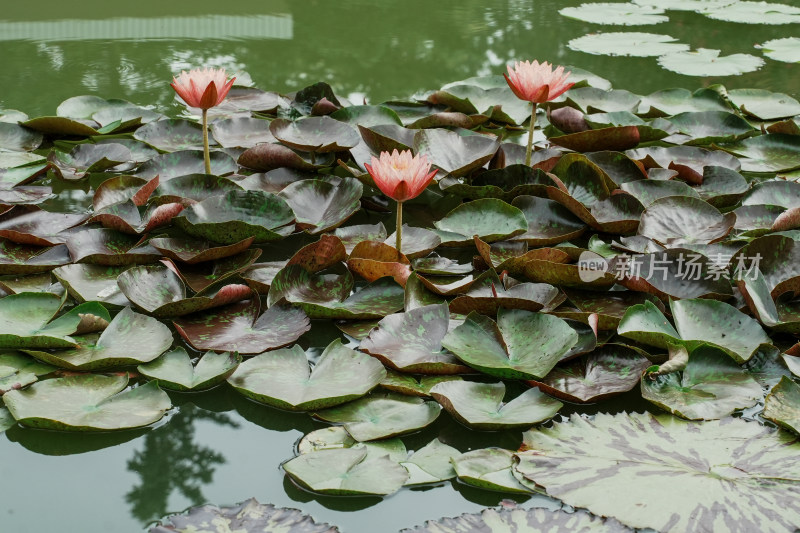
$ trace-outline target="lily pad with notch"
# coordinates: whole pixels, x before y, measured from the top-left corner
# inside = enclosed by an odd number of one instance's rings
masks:
[[[343,178],[337,182],[319,179],[297,181],[285,187],[278,195],[285,200],[295,214],[298,227],[304,229],[311,234],[317,234],[334,229],[342,224],[360,208],[360,201],[363,190],[362,184],[358,180],[351,178]]]
[[[191,358],[182,346],[175,349],[165,353],[155,360],[137,367],[140,374],[158,381],[159,386],[167,389],[181,391],[197,391],[211,388],[226,380],[236,369],[242,360],[240,354],[227,352],[217,353],[210,351],[202,355],[194,366]]]

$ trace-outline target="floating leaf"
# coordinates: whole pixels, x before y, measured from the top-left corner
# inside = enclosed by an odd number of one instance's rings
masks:
[[[736,215],[724,215],[711,205],[699,199],[688,196],[670,196],[656,200],[648,206],[642,214],[638,233],[665,245],[672,246],[691,244],[707,244],[721,240],[732,230]]]
[[[137,176],[150,180],[158,175],[162,184],[173,178],[190,174],[205,173],[203,150],[181,150],[159,155],[142,164],[137,170]],[[211,174],[219,176],[235,172],[238,168],[234,160],[228,155],[222,152],[215,151],[210,153]]]
[[[279,118],[272,121],[269,127],[273,135],[284,144],[293,149],[309,152],[318,152],[322,153],[342,151],[356,146],[360,139],[358,134],[352,126],[326,116],[320,117],[307,117],[299,119],[293,122],[285,119]]]
[[[392,314],[382,318],[378,324],[359,345],[360,349],[376,357],[388,367],[404,372],[431,374],[445,374],[462,373],[467,369],[451,355],[443,351],[441,342],[448,330],[450,313],[446,305],[434,304],[407,310],[405,313]]]
[[[497,448],[485,448],[471,451],[463,454],[459,457],[453,459],[454,468],[460,481],[487,490],[528,494],[532,491],[519,482],[512,473],[512,467],[514,459],[514,453],[508,450]]]
[[[173,324],[180,335],[193,347],[198,350],[238,352],[242,354],[255,354],[289,345],[310,329],[310,322],[302,310],[279,303],[274,304],[261,315],[258,298],[248,300],[174,321]]]
[[[687,51],[691,48],[686,44],[674,42],[678,39],[668,35],[636,32],[606,32],[601,33],[591,33],[581,37],[573,39],[568,42],[568,47],[574,50],[596,55],[647,57],[659,56],[674,52]]]
[[[756,47],[762,49],[765,56],[777,61],[781,61],[789,63],[795,63],[800,62],[800,38],[792,37],[787,38],[772,39]]]
[[[203,150],[203,134],[201,126],[194,122],[181,119],[166,119],[152,122],[137,129],[134,134],[134,138],[165,152],[174,152],[182,150]]]
[[[641,381],[642,395],[645,399],[674,414],[692,420],[710,420],[722,418],[731,414],[734,410],[747,408],[755,405],[762,396],[761,386],[722,351],[708,347],[700,347],[691,353],[685,369],[653,377],[644,374]]]
[[[481,383],[465,381],[451,381],[438,384],[431,389],[430,393],[455,419],[472,428],[482,430],[496,430],[524,426],[528,427],[553,417],[564,404],[545,395],[537,389],[529,389],[510,402],[502,402],[506,392],[505,383]]]
[[[231,531],[278,531],[312,533],[338,533],[339,529],[324,523],[318,523],[312,518],[296,509],[277,507],[271,504],[261,504],[252,498],[239,504],[227,507],[219,507],[211,505],[205,505],[193,507],[184,513],[173,515],[161,520],[158,525],[150,529],[149,533],[213,533],[208,527],[224,527]]]
[[[270,125],[269,121],[261,119],[248,117],[235,117],[214,121],[211,125],[211,133],[216,141],[223,147],[228,148],[233,147],[250,148],[260,143],[275,142],[276,139],[270,130]]]
[[[707,17],[717,20],[750,24],[787,24],[800,22],[800,8],[784,4],[759,1],[739,1],[725,6],[712,6],[701,11]]]
[[[401,463],[408,471],[410,476],[405,485],[416,485],[441,482],[457,477],[451,462],[462,454],[454,448],[443,443],[437,438],[413,453],[411,457]]]
[[[62,368],[81,371],[104,370],[117,367],[149,362],[155,359],[169,348],[173,342],[172,334],[166,326],[153,318],[133,312],[130,308],[126,308],[116,315],[101,335],[74,336],[76,346],[66,350],[50,352],[29,350],[24,350],[38,359]]]
[[[627,25],[644,25],[661,23],[669,20],[667,16],[663,16],[664,10],[653,6],[642,6],[631,3],[586,3],[576,7],[563,8],[558,12],[563,16],[569,18],[591,23],[600,24]]]
[[[180,347],[165,353],[150,363],[140,365],[136,368],[141,374],[157,381],[164,388],[181,391],[202,390],[210,388],[226,380],[236,369],[241,362],[241,356],[227,352],[220,353],[208,352],[199,359],[196,365],[193,365],[190,357],[184,348]]]
[[[248,249],[253,241],[252,237],[244,239],[236,243],[224,246],[215,246],[205,241],[201,241],[163,237],[150,239],[149,244],[166,256],[172,259],[189,264],[193,264],[220,259],[236,255]]]
[[[71,296],[79,302],[98,301],[109,307],[124,307],[131,304],[120,290],[117,284],[117,277],[129,267],[127,266],[108,266],[85,264],[71,264],[58,267],[52,273],[67,290]]]
[[[46,380],[35,384],[24,390],[9,392],[3,396],[4,402],[16,420],[26,426],[67,431],[105,431],[126,429],[145,426],[160,420],[172,406],[168,396],[153,382],[126,390],[128,383],[128,376],[107,376],[84,374],[75,376]]]
[[[37,381],[39,376],[51,373],[57,368],[39,362],[34,359],[19,352],[11,351],[9,352],[0,353],[0,396],[11,390],[20,389]]]
[[[473,312],[468,315],[464,323],[448,333],[441,343],[466,364],[486,374],[505,378],[530,379],[545,376],[555,365],[578,341],[578,334],[562,319],[549,315],[519,310],[499,309],[497,322],[486,316]]]
[[[317,179],[311,180],[304,180],[293,183],[284,188],[278,195],[285,200],[295,214],[298,226],[305,229],[312,234],[318,234],[335,228],[342,224],[360,208],[360,200],[363,188],[358,180],[350,178],[345,178],[336,183]]]
[[[292,479],[307,489],[318,493],[340,495],[387,495],[399,490],[409,477],[406,469],[386,456],[375,458],[368,458],[366,449],[351,448],[323,450],[301,455],[283,464],[283,468]]]
[[[83,229],[79,231],[71,233],[67,240],[66,245],[74,262],[90,263],[99,265],[114,266],[153,262],[161,257],[160,253],[152,247],[144,243],[140,237],[123,233],[109,229]]]
[[[260,355],[242,363],[228,381],[236,390],[248,397],[272,406],[295,411],[304,411],[322,409],[350,401],[365,395],[385,377],[386,371],[378,361],[366,355],[343,346],[338,339],[327,346],[314,367],[310,369],[306,354],[298,345]]]
[[[758,70],[764,65],[763,59],[749,54],[738,53],[726,56],[720,56],[720,50],[699,48],[695,51],[683,51],[669,53],[658,58],[659,65],[666,69],[685,75],[696,76],[726,76],[737,75]]]
[[[472,236],[477,235],[486,242],[492,242],[521,234],[528,230],[528,223],[522,211],[498,199],[480,199],[463,204],[455,208],[442,219],[433,223],[438,230],[462,236],[463,240],[456,237],[448,239],[454,243],[464,243],[472,241]]]
[[[549,495],[602,516],[612,516],[629,526],[667,532],[684,531],[696,532],[711,528],[723,514],[742,528],[762,530],[790,531],[800,518],[800,511],[793,496],[799,485],[795,456],[798,445],[793,436],[738,419],[715,422],[687,422],[669,415],[656,416],[645,414],[597,414],[592,421],[573,414],[569,422],[556,423],[552,428],[534,429],[524,434],[523,448],[533,451],[518,454],[517,472],[543,486]],[[608,498],[610,491],[618,491],[621,482],[626,488],[627,498]]]
[[[794,135],[778,134],[768,134],[746,139],[735,143],[725,144],[724,148],[729,151],[741,156],[742,170],[753,172],[786,172],[800,168],[800,137]]]
[[[796,433],[800,433],[800,413],[797,412],[800,408],[800,387],[793,381],[789,377],[783,376],[778,384],[775,385],[767,396],[765,402],[763,417],[774,422],[779,425]]]
[[[57,320],[51,321],[61,308],[64,302],[64,298],[50,293],[34,293],[30,292],[6,296],[0,300],[0,347],[7,348],[59,348],[72,347],[76,345],[76,341],[68,336],[75,332],[78,322],[68,323]]]
[[[499,147],[499,142],[495,139],[480,135],[469,135],[463,137],[457,133],[443,129],[424,129],[415,134],[412,147],[415,153],[426,155],[431,163],[453,177],[463,176],[487,163],[493,156]]]
[[[411,397],[389,392],[385,394],[373,394],[337,407],[333,407],[313,413],[315,417],[329,422],[342,423],[345,429],[358,441],[367,441],[392,437],[419,430],[431,424],[439,415],[441,408],[436,402],[424,400],[418,397]]]

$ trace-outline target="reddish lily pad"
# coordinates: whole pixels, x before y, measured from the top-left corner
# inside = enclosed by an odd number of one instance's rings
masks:
[[[221,259],[238,254],[249,248],[253,241],[252,237],[244,239],[236,243],[225,246],[214,246],[205,241],[201,241],[164,237],[150,239],[149,244],[166,256],[171,259],[189,264],[193,264]]]
[[[40,246],[50,246],[66,243],[66,235],[59,233],[84,222],[88,216],[84,214],[56,213],[42,210],[34,207],[17,207],[0,215],[0,237],[16,243]]]
[[[66,245],[59,245],[44,248],[37,246],[21,245],[8,241],[1,241],[0,246],[0,275],[15,274],[31,274],[49,271],[59,266],[70,263],[70,255]]]
[[[330,153],[321,154],[317,156],[306,152],[297,151],[285,146],[274,143],[260,143],[244,152],[239,156],[238,163],[244,167],[263,172],[285,167],[305,171],[310,171],[329,166],[334,163],[334,156]]]
[[[66,245],[74,262],[79,262],[110,266],[115,266],[153,262],[161,257],[160,253],[152,247],[142,241],[139,237],[122,233],[109,229],[84,229],[80,231],[71,233],[67,240]]]

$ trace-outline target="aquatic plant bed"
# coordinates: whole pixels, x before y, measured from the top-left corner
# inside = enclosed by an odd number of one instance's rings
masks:
[[[555,531],[792,531],[800,521],[800,385],[800,299],[800,120],[800,104],[790,96],[761,89],[668,89],[644,96],[617,89],[596,75],[573,68],[574,88],[538,108],[531,165],[524,164],[531,105],[517,98],[501,76],[470,78],[410,100],[370,105],[347,101],[322,82],[285,95],[235,85],[222,103],[209,109],[210,174],[205,169],[200,111],[189,107],[179,119],[121,100],[79,95],[63,102],[52,116],[30,118],[20,111],[0,110],[0,348],[0,429],[8,434],[50,429],[53,442],[75,432],[115,432],[135,438],[166,422],[187,397],[213,400],[225,389],[267,419],[282,411],[306,413],[318,426],[280,456],[263,454],[257,475],[284,475],[311,498],[372,498],[425,487],[434,501],[440,486],[451,483],[504,494],[519,501],[537,494],[565,503],[564,509],[507,507],[421,525],[409,508],[407,522],[418,531],[515,531],[513,523]],[[251,501],[198,507],[164,520],[151,531],[207,531],[213,521],[238,531],[339,531],[297,511]],[[381,153],[397,150],[425,156],[437,171],[433,184],[405,204],[401,251],[394,236],[395,202],[382,195],[365,165]],[[464,431],[431,435],[429,430],[450,416]]]

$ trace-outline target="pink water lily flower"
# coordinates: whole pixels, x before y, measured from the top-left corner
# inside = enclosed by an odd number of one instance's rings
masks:
[[[182,71],[178,77],[173,79],[171,86],[187,105],[205,110],[219,105],[227,95],[236,78],[227,79],[226,69],[203,68],[205,69],[193,69],[188,72]]]
[[[431,166],[425,155],[419,155],[413,156],[411,151],[407,150],[399,152],[395,149],[392,153],[381,151],[380,158],[372,157],[371,164],[364,164],[375,183],[382,192],[398,202],[402,202],[417,197],[433,180],[438,170],[429,171]]]
[[[563,66],[559,66],[554,70],[552,65],[547,62],[541,63],[535,61],[516,62],[512,70],[511,64],[507,66],[508,74],[504,76],[510,88],[518,98],[534,103],[542,103],[553,100],[575,85],[566,81],[571,72],[565,72]]]

